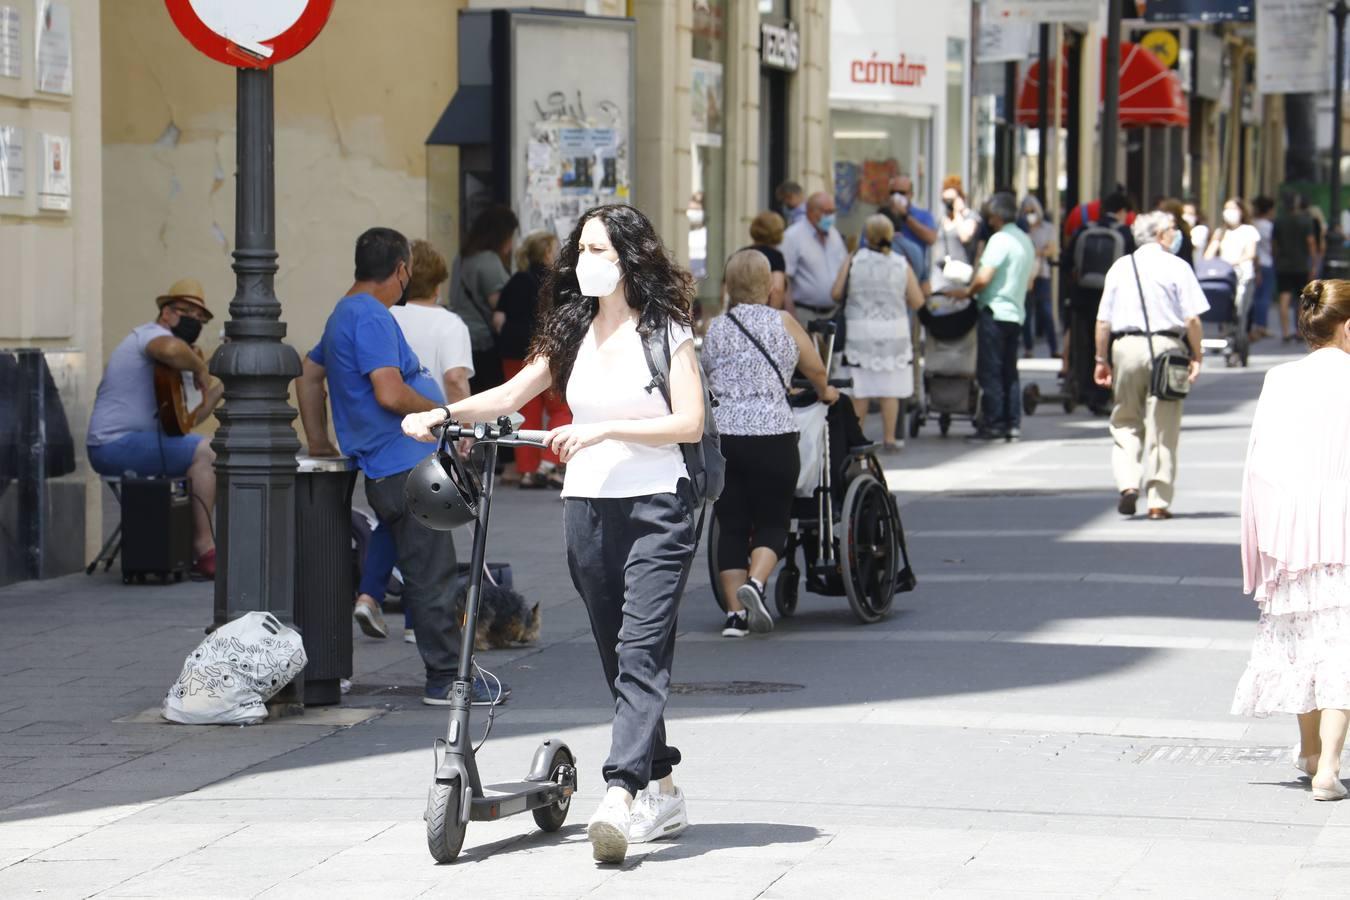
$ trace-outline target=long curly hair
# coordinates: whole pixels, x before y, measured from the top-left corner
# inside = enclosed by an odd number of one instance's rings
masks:
[[[528,362],[541,356],[548,358],[554,390],[564,393],[581,343],[598,310],[598,298],[582,296],[575,273],[583,227],[593,218],[602,220],[618,258],[627,305],[639,313],[638,332],[645,337],[673,322],[692,327],[691,305],[695,288],[691,274],[676,265],[648,218],[635,207],[619,204],[594,207],[582,215],[568,238],[563,242],[557,260],[540,291],[540,321],[529,352]]]

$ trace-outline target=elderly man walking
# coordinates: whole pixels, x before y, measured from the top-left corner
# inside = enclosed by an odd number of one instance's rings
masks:
[[[969,442],[1015,441],[1020,438],[1021,405],[1018,369],[1021,330],[1025,317],[1025,296],[1035,272],[1035,250],[1026,233],[1016,225],[1019,204],[1011,193],[1001,192],[993,195],[986,204],[983,215],[993,233],[980,258],[975,276],[968,288],[947,288],[945,293],[957,297],[977,297],[979,307],[977,377],[981,390],[981,414],[976,433],[968,438]]]
[[[1154,354],[1188,350],[1190,355],[1189,378],[1192,383],[1199,377],[1202,355],[1202,327],[1199,316],[1210,308],[1191,266],[1177,255],[1182,238],[1170,213],[1151,212],[1137,217],[1131,229],[1138,250],[1117,260],[1108,271],[1097,316],[1094,382],[1114,390],[1110,429],[1114,442],[1112,462],[1119,495],[1118,512],[1129,517],[1135,514],[1141,481],[1147,491],[1148,519],[1170,519],[1183,401],[1157,399],[1150,390]]]
[[[836,277],[848,257],[847,247],[835,226],[835,202],[826,192],[816,192],[806,200],[806,215],[786,230],[781,247],[797,317],[804,324],[814,320],[828,318],[834,314],[835,306],[831,293]]]

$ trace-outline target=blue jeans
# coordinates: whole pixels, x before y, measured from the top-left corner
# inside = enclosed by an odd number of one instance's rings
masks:
[[[397,561],[397,549],[391,529],[378,522],[370,536],[361,569],[361,578],[358,593],[371,596],[382,608],[389,581]],[[411,605],[403,603],[405,629],[414,629]]]
[[[129,432],[110,442],[100,445],[88,445],[87,450],[91,467],[100,475],[119,477],[129,473],[141,476],[182,476],[187,472],[197,447],[205,438],[201,435],[169,436],[157,431]]]
[[[1034,348],[1036,338],[1045,337],[1048,343],[1050,357],[1058,357],[1058,340],[1053,318],[1051,284],[1050,279],[1037,277],[1032,288],[1026,295],[1026,319],[1022,329],[1023,345],[1026,351],[1031,352]]]
[[[977,379],[981,390],[979,429],[1005,436],[1011,429],[1020,428],[1021,410],[1018,364],[1021,327],[1018,323],[996,320],[989,308],[980,310],[978,329]]]
[[[1277,273],[1274,266],[1260,266],[1260,280],[1255,289],[1252,308],[1249,317],[1249,327],[1254,326],[1267,327],[1269,312],[1273,306],[1277,295]]]

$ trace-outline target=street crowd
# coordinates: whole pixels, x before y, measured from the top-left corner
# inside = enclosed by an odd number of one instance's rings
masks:
[[[755,216],[744,247],[727,258],[717,307],[696,304],[694,275],[678,265],[641,211],[621,204],[588,210],[565,240],[548,231],[522,236],[512,210],[495,205],[478,214],[455,260],[390,228],[370,228],[355,242],[353,283],[335,306],[295,385],[307,452],[313,457],[347,454],[361,469],[374,522],[363,547],[354,618],[366,636],[388,638],[382,607],[390,584],[400,585],[405,640],[416,645],[426,667],[425,704],[454,704],[460,649],[454,591],[460,578],[452,535],[415,521],[406,498],[411,473],[426,461],[435,426],[521,414],[521,428],[548,431],[544,448],[520,447],[500,464],[503,485],[562,494],[569,569],[587,609],[616,707],[612,751],[603,769],[609,791],[588,827],[597,860],[620,861],[629,842],[672,836],[688,824],[663,717],[679,603],[699,539],[704,501],[718,524],[716,559],[729,639],[774,629],[765,587],[784,554],[804,462],[796,408],[807,391],[851,447],[869,444],[864,425],[874,409],[880,413],[879,454],[902,452],[906,403],[921,404],[940,348],[954,348],[977,402],[968,441],[978,446],[1019,440],[1022,404],[1017,362],[1044,341],[1068,390],[1108,413],[1118,512],[1131,517],[1145,498],[1149,520],[1171,519],[1183,403],[1203,364],[1201,317],[1227,302],[1226,335],[1251,342],[1271,337],[1271,314],[1285,340],[1301,335],[1319,349],[1263,394],[1243,510],[1247,585],[1262,605],[1261,635],[1233,710],[1298,712],[1302,739],[1297,759],[1320,799],[1340,799],[1338,768],[1350,699],[1350,669],[1333,661],[1350,593],[1334,589],[1345,559],[1312,551],[1307,530],[1345,528],[1313,500],[1349,475],[1335,450],[1293,478],[1284,453],[1315,442],[1350,419],[1289,420],[1316,381],[1340,377],[1350,351],[1350,293],[1341,282],[1315,282],[1327,231],[1297,196],[1253,203],[1232,197],[1212,230],[1191,204],[1165,197],[1143,212],[1122,192],[1070,209],[1062,226],[1048,220],[1040,198],[997,191],[975,207],[957,177],[944,179],[937,215],[918,205],[911,177],[900,175],[857,235],[840,233],[834,197],[785,182],[777,192],[782,207]],[[200,285],[185,279],[157,299],[159,317],[128,336],[110,358],[89,429],[90,461],[99,473],[187,474],[198,509],[194,543],[199,577],[213,576],[214,456],[200,435],[167,436],[143,427],[158,414],[142,388],[156,363],[189,373],[204,393],[193,415],[200,422],[222,398],[194,341],[211,314]],[[715,428],[726,480],[697,478],[688,452]],[[505,703],[511,686],[475,673],[467,693],[475,706]]]

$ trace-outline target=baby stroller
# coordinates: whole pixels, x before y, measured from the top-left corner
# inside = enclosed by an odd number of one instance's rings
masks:
[[[845,397],[829,408],[819,402],[807,381],[794,380],[794,413],[799,425],[801,466],[786,550],[774,589],[775,605],[781,617],[791,617],[797,609],[802,573],[796,550],[801,547],[808,591],[825,596],[845,596],[857,619],[865,625],[880,621],[889,612],[895,594],[913,590],[917,582],[909,563],[899,511],[880,465]],[[724,612],[727,605],[720,586],[717,552],[719,529],[715,515],[709,527],[707,559],[714,597]],[[807,330],[824,337],[825,351],[822,355],[828,370],[836,325],[823,320],[809,324]],[[832,379],[831,384],[844,389],[851,383],[846,379]]]
[[[1210,259],[1196,262],[1196,274],[1210,307],[1201,317],[1206,332],[1215,334],[1202,342],[1205,348],[1222,352],[1228,367],[1247,366],[1249,353],[1248,318],[1251,286],[1244,286],[1239,294],[1239,278],[1233,266],[1222,259]]]
[[[977,331],[978,309],[973,299],[956,300],[936,294],[918,311],[922,330],[921,377],[918,381],[915,402],[909,418],[909,436],[916,437],[930,418],[936,417],[940,434],[946,437],[954,418],[974,421],[978,411],[980,394],[976,374],[978,343]]]

